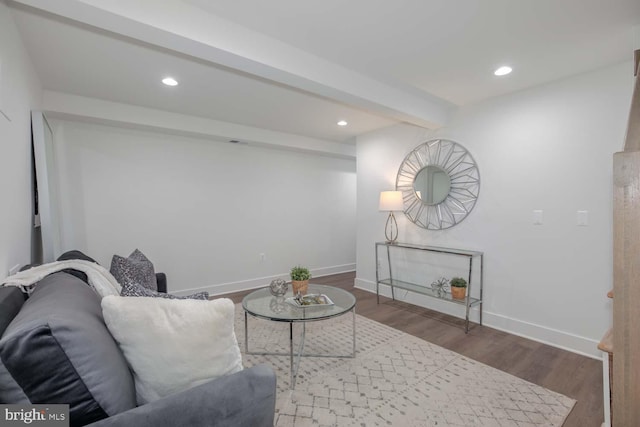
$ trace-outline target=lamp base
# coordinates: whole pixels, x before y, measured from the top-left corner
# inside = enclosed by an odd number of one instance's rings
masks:
[[[385,236],[387,244],[395,244],[398,236],[398,229],[397,222],[394,215],[392,211],[391,211],[387,220],[385,227]]]

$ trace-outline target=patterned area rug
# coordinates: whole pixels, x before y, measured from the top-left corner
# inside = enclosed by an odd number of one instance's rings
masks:
[[[246,366],[262,363],[270,364],[277,373],[278,391],[275,426],[354,426],[361,427],[384,426],[416,427],[437,426],[561,426],[575,404],[574,400],[379,323],[356,315],[356,357],[352,359],[303,357],[300,364],[295,390],[289,390],[289,357],[244,355],[244,312],[241,305],[236,305],[236,332]],[[306,324],[305,353],[350,354],[352,346],[352,314],[348,313],[338,318]],[[257,319],[249,316],[249,347],[251,351],[280,352],[289,350],[289,324]],[[294,344],[298,343],[302,326],[297,323],[294,327]]]

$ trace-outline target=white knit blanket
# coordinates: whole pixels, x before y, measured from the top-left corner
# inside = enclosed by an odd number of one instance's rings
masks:
[[[8,277],[0,284],[0,286],[17,286],[24,292],[31,293],[38,282],[48,275],[66,269],[72,269],[84,272],[87,276],[89,284],[101,297],[109,295],[120,295],[121,290],[121,286],[110,272],[98,264],[89,261],[81,260],[68,260],[66,261],[58,261],[31,268]]]

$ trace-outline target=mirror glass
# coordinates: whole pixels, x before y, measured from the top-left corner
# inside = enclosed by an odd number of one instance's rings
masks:
[[[439,166],[429,165],[420,170],[416,175],[413,184],[413,188],[418,198],[424,203],[428,205],[435,205],[441,203],[448,196],[451,186],[451,181],[447,172]]]

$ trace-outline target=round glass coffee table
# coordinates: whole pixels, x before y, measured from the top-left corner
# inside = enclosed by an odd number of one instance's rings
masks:
[[[334,303],[330,305],[321,305],[315,306],[297,307],[284,300],[293,296],[290,289],[283,298],[278,299],[271,294],[269,288],[263,288],[255,291],[244,297],[242,304],[245,314],[245,353],[253,355],[267,355],[288,356],[290,360],[291,389],[295,388],[295,381],[301,358],[306,357],[321,357],[354,358],[356,353],[355,322],[355,307],[356,299],[352,294],[342,289],[330,286],[310,284],[308,293],[325,295]],[[353,345],[351,354],[344,355],[326,354],[304,354],[304,347],[306,322],[319,321],[337,317],[352,311],[352,339]],[[249,348],[248,315],[255,317],[272,321],[289,323],[289,353],[257,352],[251,352]],[[293,334],[293,323],[302,323],[301,339],[296,353],[294,355]]]

